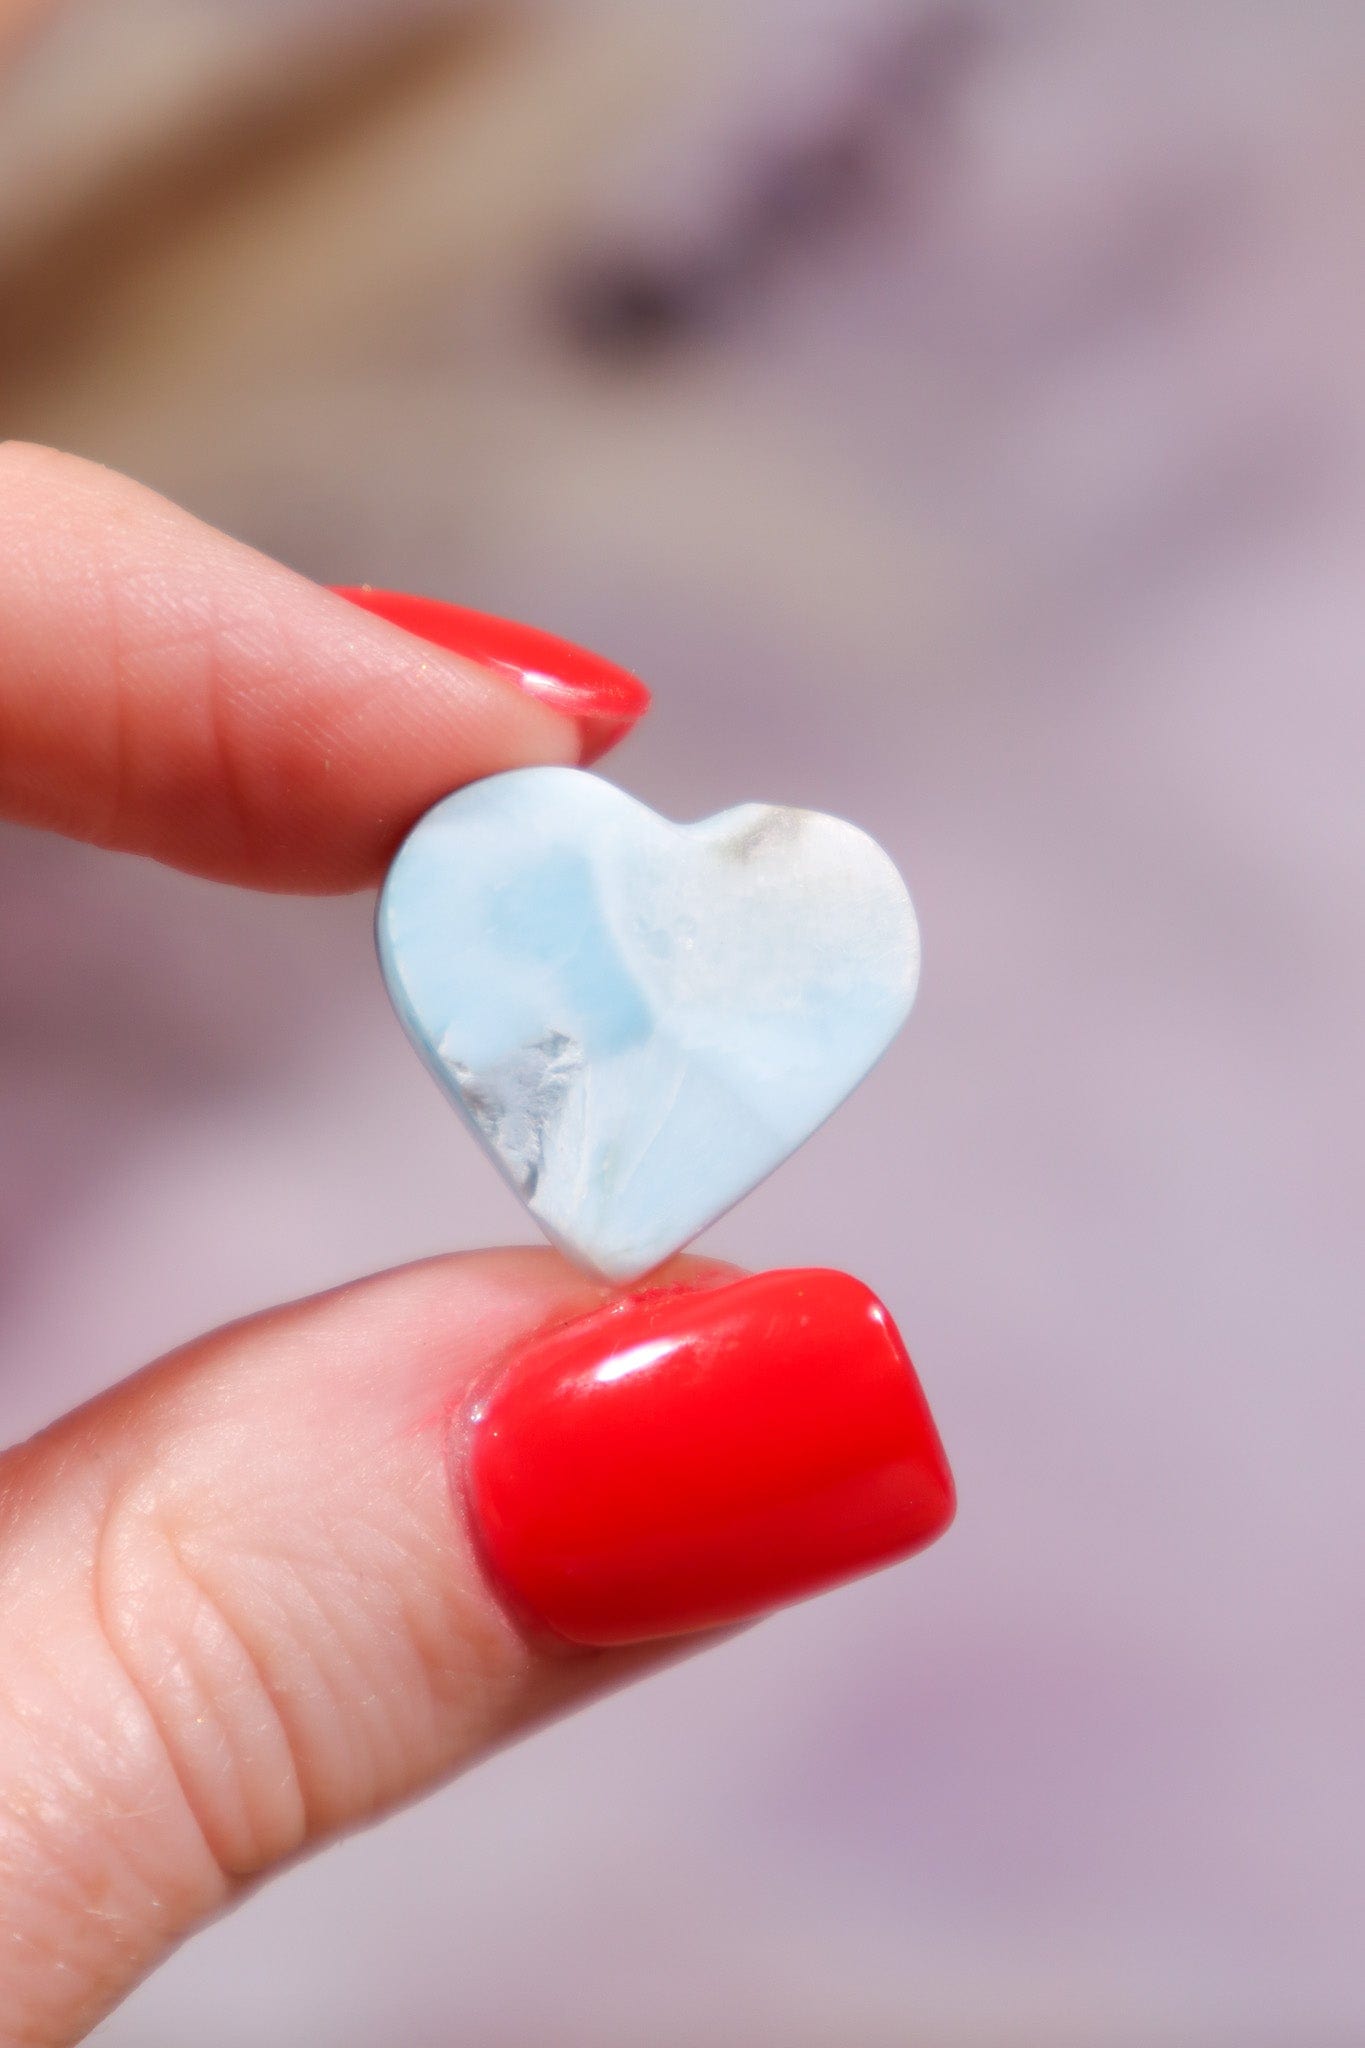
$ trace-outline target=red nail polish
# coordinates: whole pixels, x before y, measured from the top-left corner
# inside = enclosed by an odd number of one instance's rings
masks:
[[[760,1274],[724,1286],[641,1294],[533,1339],[475,1405],[467,1448],[467,1491],[487,1567],[515,1610],[578,1645],[615,1646],[735,1622],[906,1555],[940,1535],[953,1516],[954,1486],[933,1422],[900,1336],[883,1306],[863,1284],[838,1271],[798,1270]]]
[[[369,588],[333,586],[335,593],[423,639],[502,673],[530,695],[577,721],[581,735],[581,763],[589,764],[619,742],[650,707],[650,692],[635,675],[595,654],[536,628],[435,599]]]

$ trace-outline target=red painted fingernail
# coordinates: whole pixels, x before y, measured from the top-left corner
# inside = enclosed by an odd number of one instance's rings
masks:
[[[435,599],[374,589],[369,586],[332,586],[335,593],[421,638],[502,673],[531,696],[577,721],[581,736],[581,763],[594,761],[623,738],[651,705],[650,691],[635,675],[598,655],[542,630]]]
[[[475,1406],[465,1449],[468,1497],[488,1571],[515,1611],[577,1645],[625,1644],[735,1622],[907,1555],[943,1532],[954,1512],[953,1482],[933,1422],[900,1336],[881,1302],[859,1281],[837,1271],[797,1270],[761,1274],[718,1287],[669,1289],[626,1298],[601,1312],[542,1334],[508,1366]]]

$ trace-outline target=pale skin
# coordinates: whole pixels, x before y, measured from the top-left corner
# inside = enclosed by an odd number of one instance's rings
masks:
[[[476,1560],[450,1454],[450,1429],[480,1376],[545,1321],[597,1307],[605,1292],[549,1252],[499,1251],[441,1258],[250,1319],[165,1358],[0,1459],[0,2048],[50,2048],[79,2040],[172,1946],[287,1859],[420,1793],[543,1717],[650,1668],[659,1652],[568,1653],[528,1639],[502,1609]],[[435,798],[473,777],[524,765],[577,760],[575,726],[490,673],[399,632],[111,473],[51,451],[0,444],[0,815],[244,886],[320,893],[372,886],[402,830]]]

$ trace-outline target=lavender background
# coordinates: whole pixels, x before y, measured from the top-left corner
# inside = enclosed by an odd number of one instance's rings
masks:
[[[98,2035],[111,2048],[437,2048],[767,2048],[1336,2048],[1365,2030],[1360,1358],[1362,889],[1365,14],[1336,4],[897,6],[863,0],[455,8],[91,0],[51,13],[0,85],[0,426],[116,462],[318,577],[421,588],[535,619],[639,667],[658,709],[608,771],[651,804],[688,818],[752,796],[842,811],[878,835],[909,876],[925,929],[925,984],[906,1038],[850,1106],[710,1240],[742,1262],[846,1264],[885,1295],[909,1338],[954,1461],[963,1505],[951,1539],[918,1562],[786,1615],[520,1747],[422,1806],[300,1868],[183,1952]],[[13,1438],[206,1323],[434,1249],[525,1237],[522,1216],[443,1110],[385,1008],[364,902],[260,901],[14,830],[0,836],[0,1426]]]

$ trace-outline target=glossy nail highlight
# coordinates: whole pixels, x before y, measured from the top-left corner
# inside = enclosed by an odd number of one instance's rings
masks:
[[[500,673],[537,700],[578,722],[581,739],[580,766],[594,761],[623,738],[651,705],[648,688],[634,674],[575,644],[529,626],[431,598],[379,590],[366,586],[333,586],[335,593],[421,638]]]
[[[939,1536],[953,1516],[953,1484],[939,1438],[903,1343],[885,1308],[864,1285],[844,1273],[815,1269],[760,1274],[717,1287],[666,1289],[625,1298],[598,1314],[546,1331],[508,1365],[476,1403],[463,1449],[468,1500],[487,1568],[514,1611],[578,1645],[626,1644],[739,1621],[907,1555]]]

